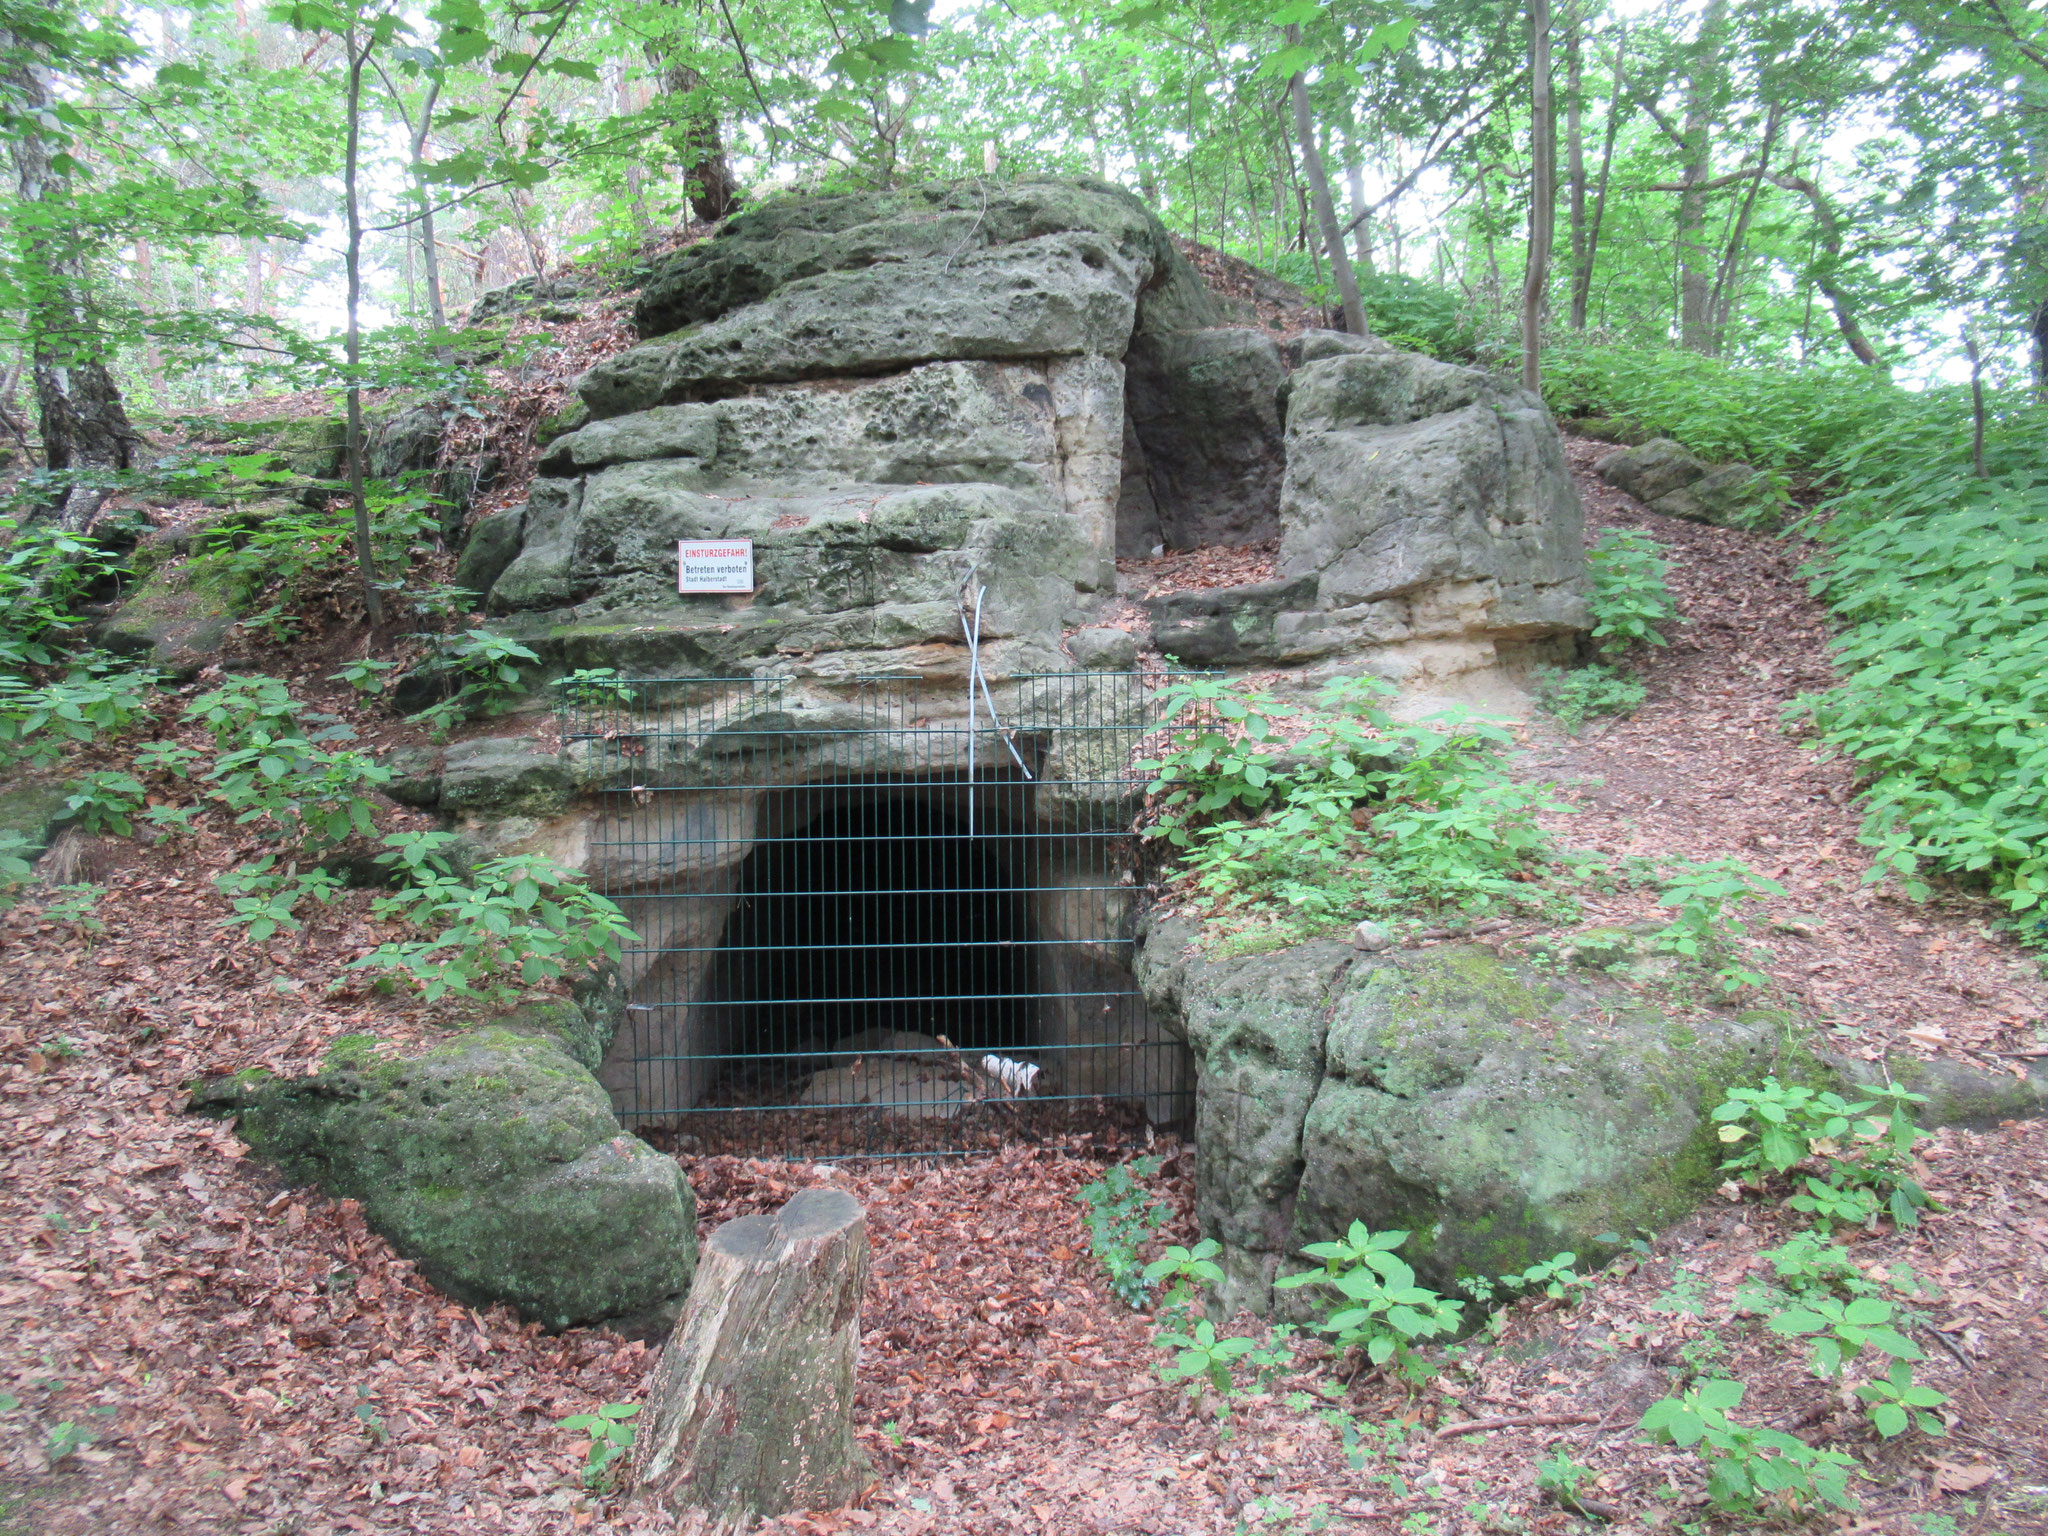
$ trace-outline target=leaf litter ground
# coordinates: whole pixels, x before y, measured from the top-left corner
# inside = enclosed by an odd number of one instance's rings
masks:
[[[1754,1203],[1719,1203],[1608,1269],[1582,1305],[1526,1304],[1418,1392],[1305,1355],[1301,1374],[1234,1402],[1228,1420],[1156,1381],[1148,1320],[1111,1299],[1087,1250],[1075,1194],[1104,1164],[1095,1144],[1017,1146],[971,1162],[834,1166],[686,1157],[706,1228],[830,1178],[868,1206],[875,1276],[866,1311],[857,1424],[877,1477],[861,1508],[775,1521],[784,1532],[1155,1532],[1309,1529],[1459,1533],[1573,1530],[1583,1523],[1536,1496],[1534,1463],[1561,1450],[1595,1469],[1613,1530],[1671,1529],[1706,1518],[1692,1458],[1640,1444],[1632,1422],[1690,1360],[1750,1383],[1749,1415],[1857,1450],[1870,1475],[1852,1531],[2047,1531],[2048,1131],[2034,1123],[1939,1134],[1924,1179],[1947,1208],[1910,1232],[1862,1236],[1850,1252],[1874,1273],[1903,1258],[1942,1291],[1924,1302],[1922,1378],[1953,1398],[1952,1435],[1875,1443],[1836,1389],[1805,1374],[1799,1352],[1730,1312],[1732,1292],[1787,1230],[1780,1212]],[[171,851],[102,839],[73,853],[106,891],[95,931],[33,897],[0,921],[0,1216],[13,1242],[0,1287],[0,1464],[17,1526],[57,1532],[668,1531],[655,1510],[579,1487],[580,1444],[556,1419],[640,1396],[656,1356],[647,1343],[581,1329],[558,1337],[438,1295],[365,1226],[355,1205],[289,1189],[248,1159],[230,1130],[183,1114],[187,1082],[253,1064],[303,1072],[339,1034],[368,1030],[398,1042],[433,1029],[425,1009],[327,985],[380,936],[359,895],[345,897],[295,938],[261,946],[226,940],[209,875],[244,856],[231,841],[197,841]],[[2038,1046],[2041,989],[1960,895],[1912,908],[1859,887],[1847,769],[1811,761],[1773,729],[1779,702],[1826,679],[1823,618],[1798,585],[1798,548],[1655,518],[1582,474],[1595,450],[1573,446],[1595,522],[1648,526],[1674,547],[1685,626],[1644,668],[1652,703],[1636,717],[1577,742],[1533,729],[1530,771],[1581,782],[1569,837],[1611,851],[1745,857],[1787,884],[1767,969],[1857,1049],[1887,1044],[2011,1065]],[[1161,1240],[1190,1237],[1192,1154],[1162,1139],[1173,1221]],[[1299,1395],[1335,1383],[1369,1450],[1355,1457]],[[1590,916],[1617,921],[1644,914],[1617,897]]]

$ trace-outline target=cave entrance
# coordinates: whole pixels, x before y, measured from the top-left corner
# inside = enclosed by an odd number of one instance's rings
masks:
[[[1155,714],[1156,681],[1116,674],[1015,680],[999,690],[1002,730],[923,706],[910,679],[846,698],[760,683],[633,684],[634,700],[564,724],[606,802],[593,824],[589,863],[599,888],[621,906],[641,940],[622,957],[627,1009],[601,1073],[624,1123],[698,1150],[813,1157],[967,1151],[1085,1126],[1134,1134],[1187,1113],[1193,1085],[1184,1043],[1150,1021],[1130,970],[1135,908],[1130,829],[1147,777],[1131,766]]]
[[[803,825],[758,841],[744,863],[701,1003],[707,1031],[739,1074],[772,1086],[792,1072],[810,1077],[800,1089],[814,1102],[847,1101],[862,1087],[895,1100],[914,1098],[915,1068],[950,1047],[973,1055],[1035,1053],[1040,990],[1033,926],[1019,864],[1027,856],[1015,834],[971,836],[930,789],[900,788],[794,794],[795,805],[772,819]]]

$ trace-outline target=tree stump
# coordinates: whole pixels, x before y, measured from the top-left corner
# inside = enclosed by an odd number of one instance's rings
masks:
[[[688,1300],[657,1369],[635,1439],[634,1488],[673,1514],[702,1509],[717,1522],[842,1506],[857,1496],[873,1474],[852,1435],[852,1412],[861,1302],[869,1267],[863,1208],[845,1191],[815,1187],[797,1193],[777,1214],[742,1217],[719,1227],[704,1246]]]

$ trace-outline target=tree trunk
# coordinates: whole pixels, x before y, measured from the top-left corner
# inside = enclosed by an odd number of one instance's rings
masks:
[[[1624,33],[1617,35],[1613,63],[1613,88],[1610,96],[1600,170],[1595,191],[1594,207],[1587,234],[1585,260],[1576,272],[1570,312],[1571,329],[1582,332],[1587,326],[1590,294],[1607,197],[1611,168],[1623,101],[1623,62],[1625,37]]]
[[[68,178],[53,167],[53,143],[33,125],[51,119],[55,104],[43,68],[29,60],[31,45],[17,35],[0,32],[0,47],[20,61],[0,75],[0,85],[14,100],[21,130],[9,139],[22,204],[45,206],[51,215],[39,232],[18,234],[40,293],[23,318],[47,468],[73,471],[84,478],[41,512],[66,531],[80,532],[88,527],[114,487],[90,482],[130,468],[138,441],[104,357],[104,342],[88,305],[82,245],[74,231],[64,227],[63,206],[69,202]]]
[[[728,161],[716,112],[685,102],[683,139],[686,191],[693,215],[704,224],[718,222],[739,206],[741,200],[739,187]],[[666,94],[686,99],[704,86],[703,74],[690,64],[672,61],[663,68],[662,79]]]
[[[1372,273],[1371,234],[1369,212],[1365,194],[1361,164],[1355,150],[1346,167],[1347,187],[1354,229],[1356,267],[1369,281]]]
[[[1725,347],[1727,328],[1732,318],[1740,289],[1740,265],[1755,205],[1775,148],[1783,109],[1774,101],[1768,109],[1766,126],[1757,155],[1758,175],[1751,180],[1717,271],[1709,305],[1713,353],[1720,356]]]
[[[1586,197],[1587,185],[1583,130],[1583,0],[1570,0],[1566,36],[1566,176],[1572,283],[1571,328],[1579,331],[1584,329],[1584,311],[1578,295],[1589,264]]]
[[[134,240],[137,295],[144,305],[153,311],[157,305],[156,285],[154,276],[152,247],[146,238],[138,236]],[[149,336],[144,342],[144,369],[152,388],[157,408],[162,409],[168,405],[168,390],[162,355],[154,336]]]
[[[1159,202],[1159,190],[1151,159],[1141,139],[1135,101],[1130,92],[1124,91],[1121,97],[1126,133],[1136,165],[1141,195],[1148,205],[1156,209]]]
[[[431,323],[437,333],[448,329],[440,274],[432,196],[424,180],[422,163],[441,84],[438,79],[429,82],[412,133],[410,146],[416,189],[421,204],[420,235],[423,273]],[[445,359],[447,348],[440,350]]]
[[[1304,74],[1297,72],[1289,80],[1289,91],[1301,154],[1301,162],[1316,220],[1341,300],[1347,331],[1356,336],[1370,336],[1356,279],[1337,218],[1316,137]],[[1286,27],[1286,38],[1291,45],[1299,45],[1300,31],[1296,24]]]
[[[1727,0],[1708,0],[1695,47],[1683,135],[1685,145],[1676,234],[1679,281],[1680,338],[1683,349],[1704,353],[1713,350],[1713,330],[1711,309],[1714,257],[1707,247],[1706,220],[1708,192],[1701,184],[1711,179],[1713,126],[1718,104],[1717,84],[1728,11]]]
[[[358,51],[356,28],[351,24],[345,40],[348,53],[344,182],[346,229],[345,268],[347,281],[345,351],[349,371],[346,395],[345,453],[353,511],[356,551],[362,580],[366,614],[373,628],[382,624],[382,605],[378,587],[365,489],[363,424],[360,381],[361,339],[360,331],[362,222],[358,187],[363,70],[374,41],[366,41]]]
[[[1541,322],[1555,225],[1554,126],[1551,77],[1549,0],[1530,0],[1531,128],[1532,185],[1530,235],[1521,306],[1522,350],[1521,379],[1523,388],[1533,393],[1540,391]]]
[[[629,157],[625,174],[625,185],[636,235],[643,245],[652,239],[654,231],[645,203],[642,167],[637,157]],[[622,61],[615,65],[614,94],[615,110],[618,115],[625,116],[637,110],[626,64]]]
[[[1813,180],[1789,171],[1771,174],[1768,179],[1782,188],[1797,192],[1806,198],[1813,214],[1820,257],[1814,264],[1813,282],[1833,308],[1840,332],[1853,355],[1864,365],[1884,370],[1883,360],[1861,327],[1853,299],[1837,280],[1843,244],[1839,221],[1826,195]]]
[[[850,1194],[833,1188],[801,1190],[777,1214],[742,1217],[720,1227],[704,1245],[683,1315],[663,1352],[634,1441],[633,1488],[674,1515],[700,1509],[719,1522],[847,1505],[873,1476],[853,1437],[852,1417],[860,1312],[869,1263],[863,1211]]]

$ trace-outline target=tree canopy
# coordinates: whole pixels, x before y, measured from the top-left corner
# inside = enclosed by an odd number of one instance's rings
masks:
[[[1229,250],[1340,304],[1345,266],[1355,267],[1371,325],[1439,351],[1512,352],[1536,224],[1556,246],[1529,296],[1540,329],[1745,359],[1931,368],[1960,353],[1967,325],[1996,367],[2040,369],[2048,302],[2041,252],[2048,178],[2048,16],[2004,0],[1683,0],[1646,9],[1580,0],[1531,7],[1492,0],[1130,0],[1106,6],[1063,0],[569,0],[206,4],[145,10],[9,2],[0,6],[0,123],[13,157],[0,252],[0,356],[106,362],[129,406],[170,413],[263,388],[336,383],[353,126],[367,359],[423,345],[479,292],[574,259],[626,264],[677,229],[790,190],[871,187],[928,177],[1088,173],[1130,186],[1178,233]]]

